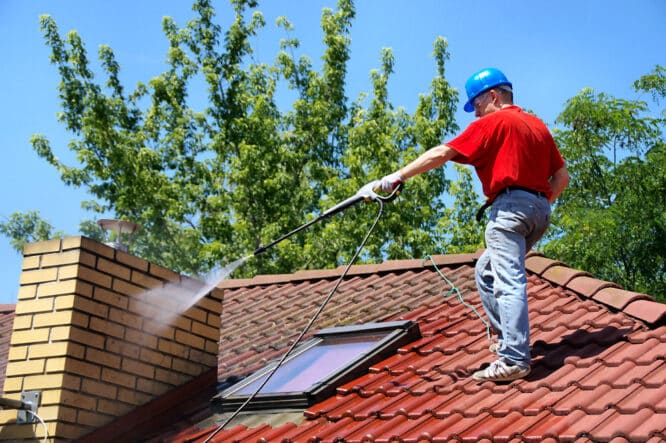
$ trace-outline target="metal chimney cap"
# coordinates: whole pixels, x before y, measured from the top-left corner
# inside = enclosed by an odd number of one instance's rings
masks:
[[[116,232],[116,241],[104,243],[108,246],[128,253],[129,246],[121,242],[121,238],[122,234],[129,234],[130,236],[128,241],[132,241],[133,234],[141,227],[136,223],[124,220],[110,219],[99,219],[97,222],[101,229],[109,231]]]
[[[96,222],[102,229],[116,232],[119,234],[131,234],[137,231],[141,227],[136,223],[124,220],[110,219],[101,219]]]

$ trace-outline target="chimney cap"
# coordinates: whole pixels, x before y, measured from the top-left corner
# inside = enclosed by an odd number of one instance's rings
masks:
[[[100,228],[104,230],[116,232],[116,241],[105,243],[109,246],[126,252],[128,251],[128,245],[123,244],[121,241],[121,234],[130,234],[130,241],[133,234],[140,229],[140,225],[130,221],[115,219],[100,219],[96,222]]]
[[[114,219],[99,219],[97,222],[101,229],[114,231],[120,234],[128,233],[131,234],[137,231],[140,227],[138,224],[130,221]]]

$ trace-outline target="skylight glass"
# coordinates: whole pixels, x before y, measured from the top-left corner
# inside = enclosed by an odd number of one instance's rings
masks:
[[[375,334],[359,336],[343,336],[324,339],[306,351],[299,354],[281,366],[262,389],[260,393],[296,392],[305,390],[319,381],[328,377],[373,348],[375,344],[386,336],[388,332],[381,334]],[[239,395],[251,395],[268,376],[268,372],[265,375],[244,387],[235,394]]]
[[[223,412],[231,411],[251,397],[263,382],[270,376],[268,381],[246,407],[251,410],[284,409],[302,409],[333,394],[337,387],[366,373],[370,366],[394,354],[401,347],[421,337],[417,323],[410,321],[396,321],[325,329],[316,334],[313,338],[296,349],[284,362],[272,376],[269,375],[277,365],[277,360],[225,390],[213,399],[213,404]]]

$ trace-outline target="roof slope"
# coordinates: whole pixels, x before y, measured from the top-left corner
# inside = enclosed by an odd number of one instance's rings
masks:
[[[534,253],[526,260],[529,273],[528,290],[533,360],[532,373],[525,379],[506,384],[478,383],[468,377],[473,371],[492,361],[483,323],[454,297],[444,297],[451,289],[429,262],[418,260],[392,261],[377,265],[355,265],[314,328],[380,320],[410,319],[419,322],[422,338],[399,350],[395,355],[370,368],[367,374],[337,389],[337,395],[309,408],[299,424],[270,425],[268,419],[255,426],[237,424],[216,434],[210,442],[248,441],[314,442],[319,441],[370,442],[481,441],[598,441],[665,441],[666,435],[666,305],[654,302],[647,295],[630,292]],[[225,281],[219,379],[251,372],[281,353],[307,321],[340,274],[340,269]],[[433,257],[443,274],[461,291],[466,301],[482,312],[473,277],[473,267],[477,254]],[[192,418],[183,413],[184,422],[142,435],[142,441],[204,442],[216,428],[207,404],[201,404],[196,417],[206,411],[210,416],[199,425],[183,430],[183,423],[192,423]],[[150,417],[149,408],[137,412]]]
[[[5,379],[10,343],[12,332],[15,309],[15,305],[11,304],[0,304],[0,393],[2,393]]]
[[[218,377],[221,383],[230,377],[249,374],[264,366],[268,360],[279,358],[305,327],[333,288],[345,266],[336,269],[298,272],[284,275],[264,275],[249,279],[226,280],[220,286],[225,289],[222,313]],[[346,278],[303,340],[304,341],[322,328],[388,320],[418,307],[436,307],[442,302],[442,291],[448,291],[448,285],[433,271],[417,276],[414,272],[424,271],[424,262],[420,260],[396,260],[377,265],[358,265],[351,268]],[[479,256],[475,254],[457,254],[433,258],[438,266],[452,265],[457,266],[472,265]]]

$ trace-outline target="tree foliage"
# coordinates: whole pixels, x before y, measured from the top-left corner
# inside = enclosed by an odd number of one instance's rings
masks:
[[[76,154],[77,165],[62,163],[45,135],[36,135],[30,140],[36,152],[58,170],[64,184],[86,188],[94,199],[82,205],[97,214],[131,220],[142,226],[130,252],[180,272],[198,275],[243,256],[318,216],[325,210],[354,194],[361,186],[406,163],[458,130],[454,117],[459,96],[446,80],[446,66],[449,56],[446,39],[436,38],[433,47],[434,77],[412,113],[391,104],[389,86],[395,63],[391,49],[385,48],[378,55],[378,68],[370,72],[371,90],[351,100],[345,93],[354,11],[353,0],[339,0],[336,9],[323,9],[321,19],[323,51],[318,71],[306,55],[297,56],[301,42],[290,36],[294,26],[283,16],[276,23],[286,35],[272,61],[256,60],[252,44],[266,25],[256,0],[231,0],[234,16],[227,28],[219,24],[210,0],[195,0],[194,17],[182,27],[166,16],[162,30],[169,43],[165,72],[129,88],[120,81],[121,68],[111,47],[101,46],[97,54],[100,68],[94,69],[81,38],[74,30],[62,36],[53,17],[41,16],[41,29],[59,75],[60,121],[73,137],[67,147]],[[645,101],[620,99],[587,88],[569,100],[557,120],[556,138],[568,163],[573,182],[558,202],[549,236],[541,243],[548,255],[632,289],[664,297],[666,242],[666,151],[663,135],[665,111],[655,118]],[[458,179],[452,182],[443,167],[411,179],[399,199],[387,207],[361,258],[366,261],[419,257],[432,253],[472,252],[483,246],[483,226],[473,219],[480,202],[469,169],[455,166]],[[243,274],[292,272],[297,269],[332,267],[348,261],[373,223],[378,207],[363,203],[312,227],[247,262]],[[60,235],[35,212],[13,215],[0,229],[18,250],[24,243]],[[660,66],[634,83],[636,91],[649,94],[657,106],[666,96],[665,69]],[[83,234],[100,238],[95,222],[85,220],[81,226]],[[206,103],[195,103],[191,96],[205,89]]]
[[[210,0],[197,0],[192,7],[196,17],[181,28],[168,16],[163,22],[163,31],[169,42],[166,71],[129,91],[120,81],[120,66],[111,47],[101,46],[98,55],[104,80],[100,82],[91,66],[83,41],[74,30],[62,37],[52,16],[41,16],[41,28],[61,79],[58,88],[62,109],[57,118],[73,136],[68,148],[76,153],[78,165],[66,165],[58,159],[46,136],[34,135],[31,142],[37,153],[57,168],[65,184],[86,187],[95,200],[83,203],[87,209],[138,222],[142,227],[131,252],[178,271],[197,274],[246,254],[311,219],[339,201],[352,195],[363,185],[411,159],[457,129],[453,116],[458,94],[446,81],[447,41],[437,38],[433,54],[437,74],[412,115],[392,106],[387,93],[394,62],[390,48],[381,51],[378,69],[371,71],[372,91],[352,102],[346,97],[345,85],[354,7],[352,0],[339,0],[336,10],[323,9],[321,20],[324,48],[319,72],[307,56],[296,57],[298,39],[284,39],[272,63],[255,61],[251,42],[266,24],[255,0],[232,0],[235,16],[227,30],[218,24]],[[414,180],[381,220],[364,253],[364,260],[418,256],[442,249],[434,232],[445,206],[441,197],[449,185],[442,169]],[[345,217],[334,217],[260,255],[244,268],[247,274],[289,272],[296,269],[331,267],[349,259],[374,220],[375,205],[363,205],[346,211]],[[195,87],[205,87],[208,102],[199,110],[189,97]],[[281,109],[277,104],[283,92],[295,97],[289,109]],[[293,27],[285,17],[276,23],[288,33]],[[92,230],[89,221],[83,232]]]
[[[465,253],[474,252],[485,247],[485,223],[479,223],[476,219],[476,214],[479,207],[479,197],[474,188],[474,180],[470,168],[454,163],[454,168],[458,175],[458,179],[452,183],[450,192],[455,198],[451,207],[444,209],[443,214],[440,220],[438,232],[446,233],[441,242],[446,245],[445,253]]]
[[[554,221],[556,228],[545,246],[546,253],[610,281],[616,282],[627,288],[656,295],[662,301],[666,300],[666,146],[664,139],[664,118],[651,116],[646,102],[622,99],[585,89],[569,100],[556,121],[564,126],[556,132],[557,140],[567,161],[572,180],[569,187],[560,200]],[[637,91],[649,92],[656,100],[664,98],[666,79],[664,68],[658,66],[654,72],[643,77],[635,83]]]
[[[0,233],[6,236],[10,239],[12,247],[18,250],[22,250],[25,244],[28,243],[57,238],[62,238],[64,233],[60,231],[55,231],[53,226],[41,217],[38,211],[31,210],[24,213],[18,212],[11,214],[6,221],[0,223]]]

